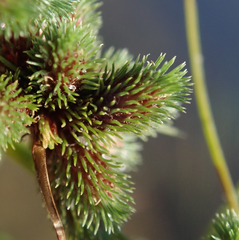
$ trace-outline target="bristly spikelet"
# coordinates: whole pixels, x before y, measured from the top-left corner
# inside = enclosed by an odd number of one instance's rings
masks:
[[[208,239],[213,240],[238,240],[239,236],[239,219],[237,213],[232,209],[227,209],[227,211],[226,212],[221,214],[217,214],[212,223],[213,225],[213,232],[208,238]]]
[[[57,16],[68,17],[68,13],[74,11],[74,5],[78,0],[43,0],[45,1],[37,0],[24,0],[18,1],[6,0],[0,2],[0,35],[3,35],[7,40],[14,35],[14,38],[18,38],[20,36],[24,37],[29,36],[29,31],[34,31],[34,20],[38,18],[40,15],[47,19],[51,19]]]
[[[94,119],[95,119],[101,122],[100,129],[109,129],[120,132],[124,131],[139,134],[150,126],[150,122],[154,122],[159,124],[163,123],[166,119],[174,117],[170,113],[169,108],[175,108],[182,111],[184,109],[177,103],[182,102],[187,102],[187,96],[191,90],[187,87],[190,85],[188,77],[184,77],[187,71],[180,71],[184,67],[184,63],[167,74],[167,71],[174,61],[174,58],[170,62],[166,62],[158,71],[157,69],[165,57],[161,55],[155,63],[149,63],[149,61],[145,67],[146,60],[145,56],[141,62],[136,61],[134,65],[130,68],[128,62],[121,68],[116,71],[113,69],[110,71],[105,70],[105,72],[100,80],[100,86],[90,100],[91,110],[94,114]]]
[[[81,236],[83,228],[91,228],[95,235],[103,223],[103,227],[108,234],[113,232],[120,227],[122,223],[128,219],[134,209],[130,205],[133,201],[127,192],[133,192],[127,175],[120,173],[119,169],[120,165],[104,153],[102,153],[107,151],[100,151],[95,153],[85,148],[76,145],[73,147],[67,148],[65,154],[61,156],[61,149],[56,148],[59,154],[60,155],[56,156],[57,152],[48,152],[48,159],[55,159],[51,162],[49,167],[56,178],[53,181],[55,189],[53,194],[56,196],[56,200],[59,204],[59,210],[66,220],[65,224],[70,232],[70,235],[75,234],[79,238]],[[79,229],[75,227],[79,225]]]
[[[0,78],[0,127],[1,131],[0,132],[0,136],[1,148],[5,151],[10,144],[13,148],[13,142],[20,142],[22,135],[30,131],[26,128],[34,122],[33,118],[31,117],[37,109],[36,105],[31,103],[35,100],[30,96],[23,96],[21,89],[18,88],[18,83],[17,76],[13,76],[10,72],[8,75],[1,75]],[[1,157],[1,150],[0,155]]]
[[[33,89],[40,85],[38,103],[41,103],[46,108],[52,108],[52,110],[59,108],[68,108],[71,102],[75,103],[80,88],[83,89],[85,85],[89,88],[98,88],[98,73],[92,72],[92,69],[96,70],[99,63],[103,62],[103,59],[93,59],[100,46],[96,44],[96,38],[93,34],[89,24],[85,24],[84,20],[78,13],[73,14],[71,20],[61,18],[52,20],[54,22],[48,23],[48,24],[44,21],[38,23],[38,32],[33,43],[33,48],[27,52],[30,58],[28,62],[32,67],[31,68],[33,75],[30,77],[32,81],[31,84]],[[85,11],[80,8],[79,12],[83,11],[83,15]],[[84,1],[80,4],[83,5]]]

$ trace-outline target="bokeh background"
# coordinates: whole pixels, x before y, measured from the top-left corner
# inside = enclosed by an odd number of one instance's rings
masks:
[[[161,135],[145,143],[142,153],[144,161],[136,173],[133,173],[133,181],[136,181],[134,196],[136,203],[137,212],[128,223],[124,225],[123,230],[129,237],[152,240],[160,239],[169,240],[188,240],[199,239],[207,227],[218,208],[224,199],[218,178],[212,165],[208,151],[203,136],[196,108],[194,96],[192,96],[192,103],[187,106],[187,114],[183,114],[175,121],[175,125],[187,134],[187,139],[180,139]],[[239,111],[238,107],[239,91],[238,73],[239,67],[239,32],[237,27],[239,22],[239,4],[238,0],[224,1],[198,1],[202,42],[207,81],[213,112],[221,141],[235,184],[239,179],[239,129],[238,125]],[[117,48],[127,48],[135,57],[150,53],[150,59],[156,60],[161,52],[166,53],[167,60],[177,55],[176,64],[186,61],[190,71],[187,49],[184,24],[183,1],[167,0],[105,0],[102,9],[104,23],[100,33],[103,37],[105,49],[113,45]],[[2,161],[0,171],[0,230],[12,236],[8,239],[19,240],[42,240],[55,239],[55,234],[52,229],[50,221],[46,221],[46,211],[42,207],[41,199],[34,176],[27,173],[25,169],[11,161]]]

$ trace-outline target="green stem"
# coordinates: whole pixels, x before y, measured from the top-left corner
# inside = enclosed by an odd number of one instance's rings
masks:
[[[11,159],[15,161],[16,162],[20,163],[20,164],[31,172],[34,172],[34,168],[31,151],[30,152],[30,147],[25,146],[24,144],[18,143],[14,143],[14,149],[10,146],[9,146],[7,151],[6,152],[6,156]]]
[[[205,81],[205,77],[203,64],[203,60],[200,42],[200,38],[197,5],[196,0],[184,0],[185,21],[190,61],[192,74],[195,84],[195,92],[199,115],[200,115],[202,126],[207,143],[211,156],[214,165],[221,181],[223,189],[225,193],[227,200],[229,206],[239,213],[239,209],[237,196],[236,191],[231,178],[223,152],[221,147],[213,118],[209,100]]]

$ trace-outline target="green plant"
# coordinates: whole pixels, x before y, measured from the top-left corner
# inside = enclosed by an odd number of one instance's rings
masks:
[[[176,134],[169,120],[175,118],[178,111],[185,111],[181,104],[188,102],[192,84],[186,75],[185,64],[172,68],[174,60],[164,61],[165,55],[161,54],[155,62],[148,60],[148,56],[138,57],[135,61],[125,48],[115,51],[112,47],[106,51],[101,50],[102,43],[98,32],[101,25],[100,3],[95,0],[64,0],[26,1],[7,0],[0,2],[0,127],[0,142],[1,150],[32,172],[36,172],[44,203],[54,226],[58,239],[84,239],[105,240],[109,239],[122,240],[128,239],[119,231],[121,226],[134,211],[134,202],[131,196],[133,189],[128,172],[135,169],[140,160],[138,138],[144,138],[169,129],[169,133]],[[217,240],[238,240],[239,223],[237,194],[232,182],[221,148],[215,128],[208,99],[203,66],[200,60],[201,51],[196,1],[192,0],[184,0],[189,51],[197,101],[202,124],[211,155],[223,187],[227,201],[224,212],[216,215],[212,223],[212,229],[206,238]],[[30,143],[24,144],[20,141],[27,135]],[[1,234],[1,238],[9,237]]]
[[[165,55],[161,54],[155,62],[149,61],[147,56],[133,60],[126,50],[114,51],[110,49],[104,53],[101,49],[101,43],[98,33],[101,22],[101,16],[97,9],[100,5],[96,0],[20,1],[9,0],[1,2],[0,19],[1,26],[0,33],[0,87],[1,109],[0,127],[5,130],[0,133],[1,149],[12,155],[14,147],[25,154],[15,157],[30,170],[34,169],[29,158],[29,146],[19,144],[24,135],[29,134],[32,144],[32,156],[42,196],[58,238],[62,240],[66,239],[122,239],[126,238],[120,233],[120,227],[134,211],[133,200],[130,194],[133,189],[127,172],[135,168],[139,159],[137,138],[146,137],[159,132],[163,125],[170,127],[169,119],[175,118],[177,111],[185,111],[181,104],[189,101],[188,96],[191,92],[191,83],[183,64],[171,69],[175,59],[164,61]]]

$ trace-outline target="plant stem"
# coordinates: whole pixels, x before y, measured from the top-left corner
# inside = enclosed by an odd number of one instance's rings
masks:
[[[212,114],[208,95],[206,86],[204,70],[202,53],[201,49],[199,28],[198,17],[197,5],[196,0],[184,0],[185,21],[190,61],[192,74],[195,84],[195,92],[198,109],[204,134],[210,153],[212,160],[221,181],[223,189],[225,193],[229,207],[234,209],[239,214],[239,209],[237,196],[236,191],[231,178],[227,165],[219,140],[215,125]]]
[[[14,161],[19,163],[24,167],[30,171],[32,173],[34,173],[34,168],[31,151],[30,150],[30,146],[27,146],[21,143],[13,143],[14,145],[14,150],[9,144],[9,146],[6,152],[6,156],[10,159],[14,160]]]

